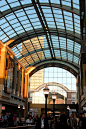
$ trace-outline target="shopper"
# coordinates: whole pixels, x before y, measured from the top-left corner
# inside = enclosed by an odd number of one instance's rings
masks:
[[[45,127],[45,125],[47,129],[48,129],[48,120],[45,119],[45,113],[42,113],[42,114],[38,120],[36,127],[36,129],[44,129]]]
[[[31,115],[30,114],[26,121],[27,124],[28,122],[28,125],[32,125],[33,124],[33,120]]]
[[[69,127],[67,124],[67,116],[64,114],[63,113],[60,117],[60,122],[57,128],[58,129],[72,129],[70,125]]]
[[[58,123],[55,116],[54,118],[53,116],[53,119],[51,123],[51,129],[57,129],[58,125]]]
[[[77,118],[75,114],[73,117],[73,123],[72,121],[73,125],[73,129],[77,129]]]

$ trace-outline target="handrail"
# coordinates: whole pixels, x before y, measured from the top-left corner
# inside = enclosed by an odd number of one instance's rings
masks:
[[[12,127],[0,128],[1,129],[18,129],[25,128],[23,129],[27,128],[28,129],[30,127],[35,127],[37,125],[24,125],[22,126],[18,126]],[[28,122],[28,124],[29,124],[29,123]]]

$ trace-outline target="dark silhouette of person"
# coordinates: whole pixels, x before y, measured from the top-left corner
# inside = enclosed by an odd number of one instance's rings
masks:
[[[86,117],[83,117],[82,122],[82,128],[80,129],[86,129]]]
[[[38,119],[35,129],[46,129],[44,128],[48,129],[48,123],[47,125],[48,122],[46,118],[45,117],[45,113],[42,113],[41,117],[39,118]]]
[[[73,129],[71,127],[67,125],[67,116],[64,114],[63,113],[60,117],[60,122],[58,126],[58,129]]]
[[[51,129],[57,129],[58,125],[58,123],[55,116],[54,116],[52,121],[51,124]]]
[[[35,126],[36,125],[38,121],[38,116],[35,116],[34,121]]]
[[[7,126],[12,127],[14,126],[14,123],[12,114],[9,115],[7,121],[8,119],[8,123]]]

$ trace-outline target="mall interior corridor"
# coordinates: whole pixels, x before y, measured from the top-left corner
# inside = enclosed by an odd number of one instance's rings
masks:
[[[86,118],[86,0],[0,0],[0,128],[5,128],[9,129],[13,128],[40,129],[58,129],[63,127],[73,129],[84,129],[84,126]]]

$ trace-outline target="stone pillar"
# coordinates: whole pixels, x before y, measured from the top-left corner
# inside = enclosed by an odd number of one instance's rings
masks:
[[[25,104],[24,117],[27,117],[28,115],[28,91],[29,81],[29,77],[28,73],[25,73],[25,85],[24,94]]]
[[[83,108],[83,107],[86,103],[86,0],[80,0],[80,20],[81,34],[81,58],[80,73],[80,83],[81,81],[80,85],[81,91],[80,89],[81,99],[81,108]]]
[[[3,85],[4,85],[5,73],[6,59],[6,55],[7,51],[5,45],[1,48],[0,49],[0,84]]]
[[[24,81],[24,69],[22,67],[22,73],[21,86],[21,98],[23,98],[23,93]]]
[[[77,99],[78,109],[77,109],[80,116],[81,109],[80,102],[81,97],[80,96],[80,75],[77,75],[76,82],[76,88],[77,92],[76,95]]]
[[[83,58],[82,60],[82,79],[81,77],[82,81],[81,91],[82,89],[81,95],[83,95],[83,93],[85,98],[86,96],[86,90],[85,92],[86,88],[86,61],[85,63]],[[83,57],[84,59],[84,54]]]
[[[14,69],[13,82],[13,94],[15,94],[15,90],[17,83],[17,62],[15,60],[14,65]]]
[[[77,90],[79,90],[78,77],[77,75],[76,80],[76,103],[80,102],[79,101],[79,99],[78,95],[79,91]]]
[[[20,86],[21,80],[20,75],[21,77],[20,65],[18,63],[18,73],[17,86],[17,96],[19,96],[20,90]]]
[[[4,89],[5,78],[5,74],[6,60],[6,52],[7,54],[6,46],[1,43],[0,44],[1,45],[3,46],[0,46],[0,96],[2,96],[2,92]]]
[[[1,43],[0,44],[0,96],[2,96],[2,92],[4,89],[4,84],[5,78],[5,74],[6,60],[6,52],[7,54],[6,46]],[[0,103],[0,114],[1,116],[2,108],[2,103]],[[2,46],[1,47],[1,45],[2,45]]]

